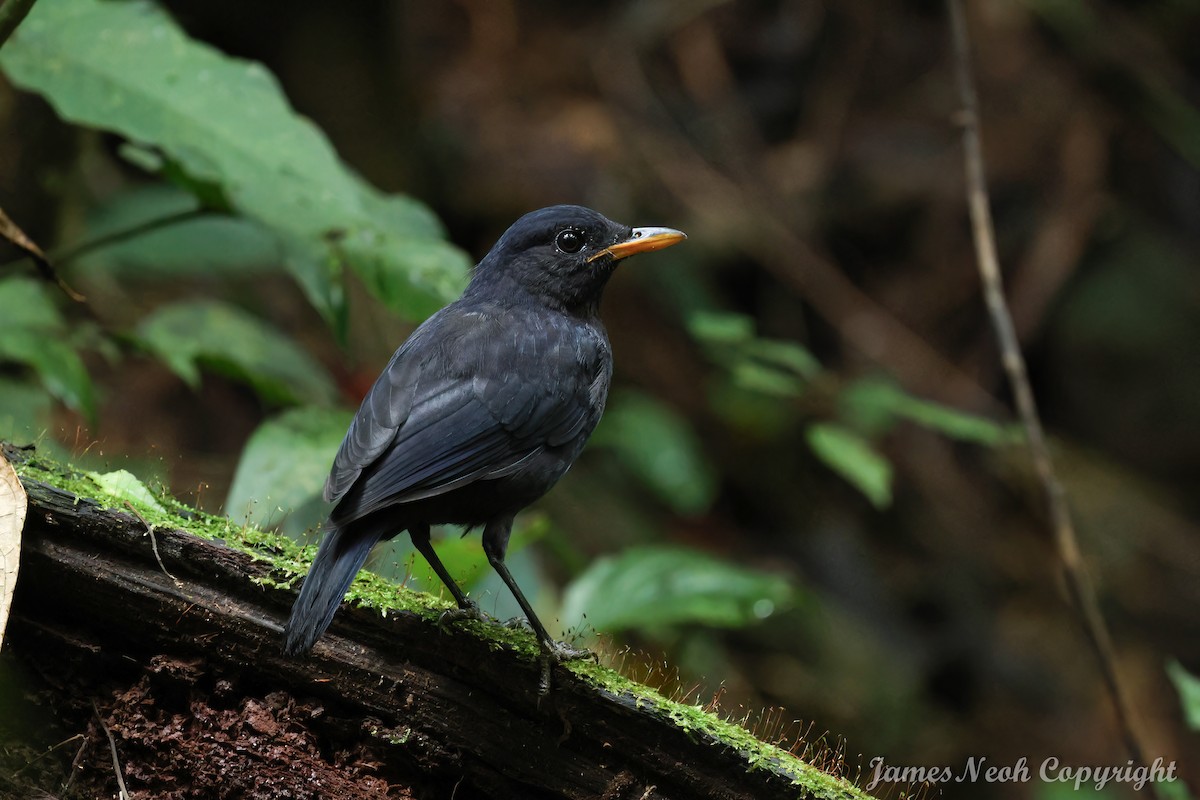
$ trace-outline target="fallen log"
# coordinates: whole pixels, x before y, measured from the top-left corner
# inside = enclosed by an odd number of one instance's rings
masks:
[[[443,602],[369,577],[357,583],[351,600],[309,658],[289,659],[280,652],[280,629],[305,566],[302,550],[289,540],[196,512],[169,498],[145,496],[144,488],[123,499],[85,475],[45,460],[32,450],[3,446],[29,497],[19,577],[1,668],[11,659],[36,688],[25,691],[54,709],[52,738],[66,735],[58,761],[77,750],[70,773],[35,789],[64,798],[85,785],[116,795],[123,781],[130,797],[431,797],[663,799],[670,798],[860,798],[861,791],[698,707],[670,700],[589,660],[553,668],[549,694],[539,695],[542,668],[532,634],[488,621],[437,625]],[[8,791],[29,790],[29,776],[52,772],[53,756],[17,770]]]

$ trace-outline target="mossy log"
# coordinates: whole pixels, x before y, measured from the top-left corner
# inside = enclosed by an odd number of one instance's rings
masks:
[[[295,592],[286,586],[301,569],[267,533],[233,541],[237,527],[190,510],[166,497],[151,507],[121,501],[82,475],[6,445],[4,454],[16,467],[29,497],[19,579],[5,646],[5,662],[37,680],[39,702],[55,710],[58,737],[84,734],[60,749],[77,754],[65,781],[38,789],[66,798],[87,785],[115,795],[119,775],[132,797],[351,797],[630,798],[862,798],[861,792],[694,706],[672,702],[589,661],[554,668],[550,693],[539,696],[541,669],[531,635],[495,624],[437,625],[438,601],[395,590],[394,608],[346,607],[309,658],[283,657],[279,631]]]

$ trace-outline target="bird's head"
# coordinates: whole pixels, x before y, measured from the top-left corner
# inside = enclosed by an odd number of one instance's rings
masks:
[[[603,288],[620,260],[632,255],[668,247],[687,238],[682,232],[673,229],[654,227],[633,228],[612,221],[595,211],[581,206],[559,205],[524,214],[506,231],[476,268],[468,293],[484,294],[510,291],[515,288],[550,306],[574,312],[594,311],[599,302]]]

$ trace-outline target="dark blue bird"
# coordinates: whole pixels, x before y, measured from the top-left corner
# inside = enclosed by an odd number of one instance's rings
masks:
[[[597,310],[603,289],[621,258],[674,245],[686,236],[668,228],[630,228],[580,206],[554,206],[527,214],[510,227],[476,268],[463,296],[424,322],[399,348],[362,403],[335,458],[324,489],[325,500],[336,503],[317,554],[285,627],[285,653],[306,653],[328,627],[342,599],[375,544],[405,531],[467,615],[479,613],[430,547],[430,525],[445,523],[483,528],[482,541],[488,560],[515,596],[547,655],[556,658],[566,650],[549,636],[503,562],[515,514],[546,493],[568,470],[597,424],[605,407],[612,371],[611,349]]]

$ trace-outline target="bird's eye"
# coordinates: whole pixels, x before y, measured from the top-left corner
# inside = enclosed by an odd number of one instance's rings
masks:
[[[562,251],[569,254],[573,254],[578,252],[583,248],[585,241],[583,234],[580,231],[572,229],[567,229],[558,233],[555,239],[556,246]]]

